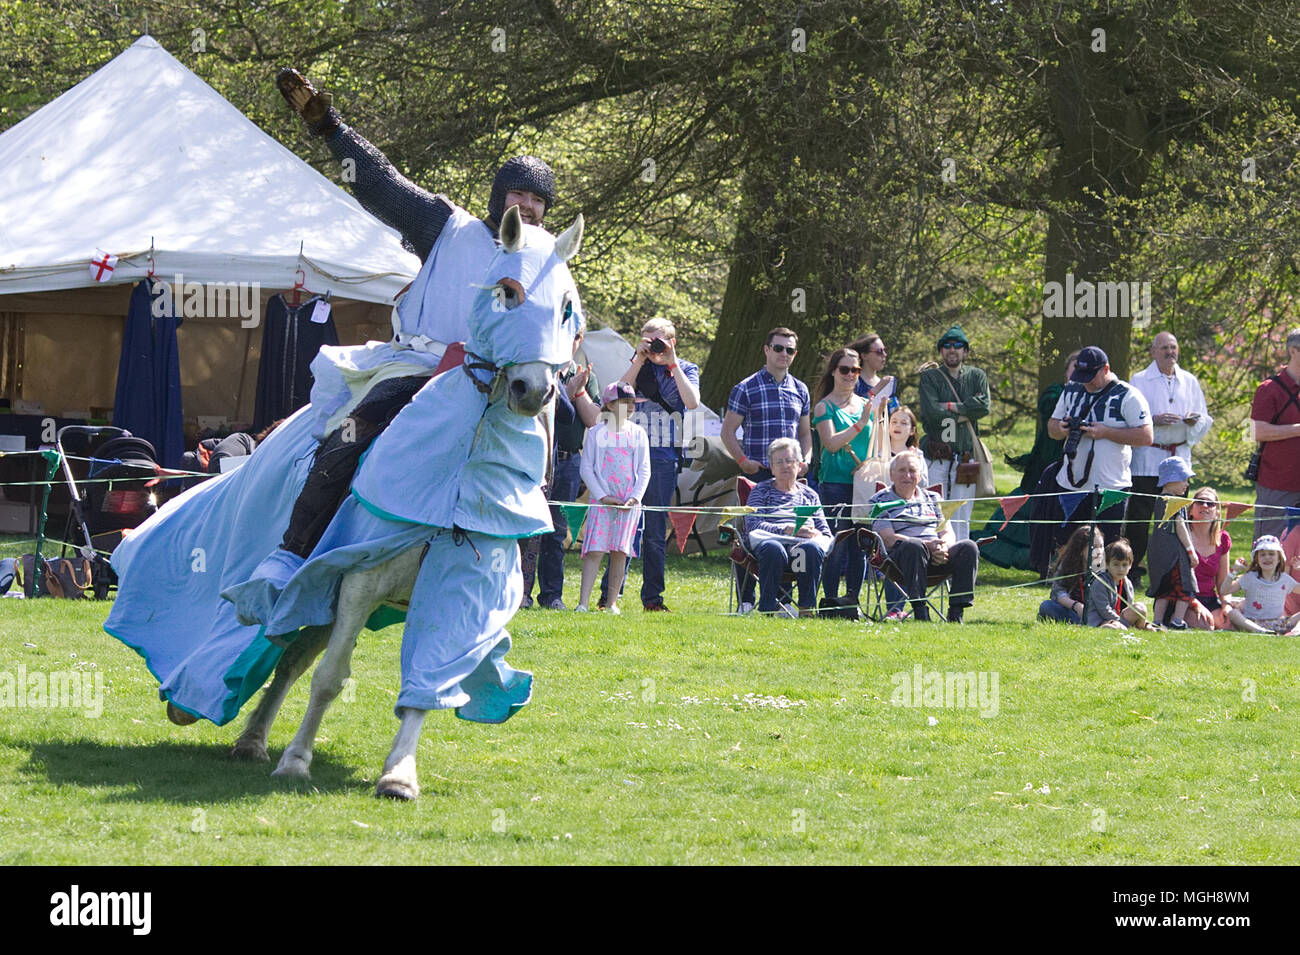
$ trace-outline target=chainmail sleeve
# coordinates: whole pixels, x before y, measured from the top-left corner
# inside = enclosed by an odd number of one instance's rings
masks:
[[[383,222],[401,233],[405,245],[423,261],[428,257],[438,236],[453,212],[454,206],[445,196],[429,193],[401,175],[379,150],[347,126],[342,124],[324,140],[339,161],[352,160],[355,165],[355,178],[351,189],[362,206]]]

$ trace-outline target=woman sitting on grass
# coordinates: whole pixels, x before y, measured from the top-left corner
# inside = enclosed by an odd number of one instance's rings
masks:
[[[1286,562],[1285,553],[1278,538],[1272,535],[1263,535],[1254,542],[1248,571],[1244,573],[1246,562],[1240,558],[1232,564],[1235,573],[1230,574],[1222,593],[1226,595],[1240,589],[1246,597],[1240,609],[1232,608],[1227,611],[1227,618],[1237,630],[1258,633],[1276,633],[1290,636],[1300,632],[1300,613],[1287,616],[1284,610],[1286,595],[1300,589],[1300,582],[1285,572]]]
[[[1197,557],[1194,573],[1196,585],[1196,595],[1186,618],[1188,625],[1198,629],[1229,629],[1226,611],[1241,602],[1222,597],[1229,570],[1227,557],[1232,545],[1231,537],[1224,528],[1222,505],[1214,488],[1206,486],[1199,489],[1193,495],[1188,528]]]
[[[1086,610],[1088,585],[1092,572],[1101,572],[1105,567],[1103,534],[1095,525],[1086,525],[1076,529],[1063,547],[1056,569],[1056,576],[1052,584],[1051,597],[1040,604],[1039,619],[1045,622],[1064,622],[1081,625]]]

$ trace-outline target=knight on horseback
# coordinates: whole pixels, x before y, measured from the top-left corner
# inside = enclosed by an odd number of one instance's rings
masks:
[[[353,192],[361,205],[401,234],[405,243],[424,263],[394,314],[394,336],[388,343],[370,342],[362,346],[324,346],[312,364],[314,428],[321,441],[302,492],[297,496],[281,545],[261,562],[247,583],[229,592],[243,622],[264,621],[283,587],[312,552],[348,492],[361,456],[434,374],[458,363],[460,352],[448,346],[466,340],[466,319],[477,290],[465,277],[480,275],[495,253],[499,226],[506,210],[517,206],[524,224],[541,226],[556,197],[554,172],[544,161],[531,156],[516,156],[502,165],[494,178],[486,218],[475,217],[443,195],[429,193],[402,176],[379,150],[343,123],[329,93],[318,92],[299,72],[286,68],[277,77],[277,86],[291,107],[302,116],[312,136],[320,136],[336,157],[354,170]]]

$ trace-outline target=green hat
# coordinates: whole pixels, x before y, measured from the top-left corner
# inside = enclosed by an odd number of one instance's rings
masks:
[[[969,341],[962,327],[958,324],[953,324],[939,339],[937,344],[940,349],[944,343],[957,342],[969,350]]]

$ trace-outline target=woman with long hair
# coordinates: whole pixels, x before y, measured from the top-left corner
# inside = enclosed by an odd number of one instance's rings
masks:
[[[857,351],[846,346],[832,351],[817,390],[819,399],[814,407],[812,421],[821,443],[818,473],[818,490],[833,534],[852,528],[853,474],[859,462],[868,456],[871,435],[867,401],[854,392],[862,368]],[[823,568],[824,606],[852,606],[858,603],[865,572],[865,554],[851,535],[843,546],[830,554]],[[838,597],[842,560],[847,560],[844,571],[846,595],[842,602]]]

